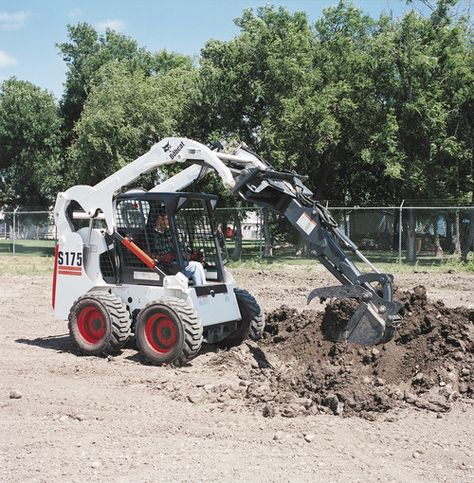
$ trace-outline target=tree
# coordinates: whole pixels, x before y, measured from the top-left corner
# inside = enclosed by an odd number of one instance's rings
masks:
[[[303,81],[305,69],[309,69],[311,64],[311,31],[305,14],[301,12],[291,14],[284,8],[261,7],[255,13],[251,10],[246,10],[241,17],[234,22],[241,28],[241,34],[229,42],[209,41],[201,52],[200,69],[200,93],[196,132],[206,139],[234,133],[255,149],[265,150],[265,142],[261,131],[265,119],[274,119],[281,111],[280,99]]]
[[[193,68],[175,68],[164,74],[146,76],[140,69],[130,73],[127,64],[112,61],[104,65],[97,74],[97,79],[85,103],[83,113],[75,128],[76,139],[68,152],[73,176],[75,183],[95,184],[148,150],[154,144],[164,137],[179,134],[177,126],[195,84],[195,73]]]
[[[236,22],[241,29],[240,35],[228,42],[209,42],[202,52],[200,75],[201,93],[199,111],[204,113],[198,120],[199,127],[196,131],[207,137],[235,132],[246,142],[262,153],[279,169],[294,169],[310,176],[309,182],[319,198],[344,200],[368,198],[383,194],[383,183],[376,183],[372,191],[367,189],[368,179],[400,177],[400,157],[396,147],[397,127],[393,108],[384,104],[377,95],[375,82],[371,76],[373,59],[372,38],[375,28],[375,22],[347,2],[341,1],[338,6],[327,9],[313,31],[304,13],[290,14],[286,9],[260,8],[255,12],[248,10]]]
[[[146,76],[161,73],[166,73],[175,68],[190,69],[193,61],[187,56],[168,52],[165,50],[152,54],[144,48],[139,46],[135,40],[125,35],[110,29],[101,35],[90,25],[86,23],[79,23],[75,25],[67,25],[69,41],[57,44],[63,59],[66,63],[68,68],[66,75],[65,90],[61,103],[68,146],[71,142],[75,124],[80,118],[86,99],[98,77],[101,67],[112,61],[120,62],[130,73],[140,71]]]
[[[63,186],[62,175],[62,165],[60,153],[60,132],[61,122],[57,104],[52,94],[39,88],[28,82],[10,78],[2,83],[0,91],[0,205],[10,209],[22,206],[45,207],[52,202],[59,188]]]
[[[431,200],[447,199],[462,203],[472,188],[469,165],[474,153],[472,145],[472,121],[469,117],[472,110],[473,86],[472,54],[469,50],[469,31],[463,19],[455,22],[449,12],[449,6],[456,2],[440,0],[429,18],[424,18],[412,12],[393,26],[394,74],[388,91],[392,93],[399,130],[399,149],[404,152],[403,175],[399,183],[393,184],[403,198]]]
[[[449,193],[453,200],[469,192],[468,159],[472,158],[468,118],[472,70],[466,60],[469,35],[462,20],[451,20],[449,9],[453,2],[440,0],[431,16],[425,19],[413,11],[396,21],[384,15],[376,22],[348,2],[342,0],[334,7],[327,8],[312,30],[304,14],[268,7],[247,11],[235,22],[241,29],[240,34],[229,42],[210,41],[202,51],[199,74],[200,88],[193,112],[200,112],[193,124],[193,132],[202,139],[212,139],[233,132],[270,160],[277,169],[291,169],[309,175],[309,183],[318,198],[353,203],[369,202],[373,200],[398,201],[402,198],[435,200]],[[412,248],[409,252],[414,254],[416,216],[409,217]]]
[[[385,193],[383,189],[386,180],[400,175],[400,160],[395,146],[397,129],[391,107],[380,101],[373,75],[375,22],[351,4],[341,1],[338,5],[324,10],[323,15],[316,23],[312,67],[305,80],[292,96],[284,100],[284,112],[275,122],[276,130],[272,137],[281,147],[297,170],[310,176],[310,183],[318,198],[349,202],[360,202],[383,197]],[[375,178],[379,183],[370,183]]]

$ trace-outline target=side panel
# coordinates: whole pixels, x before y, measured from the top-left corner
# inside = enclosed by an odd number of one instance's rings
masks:
[[[200,316],[204,327],[230,321],[240,320],[241,316],[236,297],[234,291],[235,285],[229,283],[216,285],[215,287],[225,287],[226,291],[216,290],[212,290],[213,285],[204,286],[209,290],[199,292],[199,286],[195,290],[193,287],[190,291],[189,297]]]
[[[215,287],[226,287],[226,291],[219,293],[210,294],[197,295],[195,290],[192,286],[187,289],[187,293],[174,289],[167,289],[163,287],[154,286],[132,285],[124,284],[120,286],[112,285],[108,285],[116,295],[118,295],[129,308],[130,312],[141,309],[150,302],[156,301],[163,297],[172,296],[189,300],[199,314],[202,323],[204,327],[230,321],[240,320],[241,317],[234,291],[235,284],[220,284]],[[212,289],[213,285],[209,285],[204,287]]]
[[[84,269],[84,250],[82,238],[78,233],[68,233],[60,239],[57,246],[57,251],[53,281],[55,281],[55,291],[53,292],[54,308],[55,315],[61,319],[66,320],[73,302],[80,296],[89,291],[94,285],[93,281],[88,277]]]
[[[97,229],[90,230],[86,227],[79,230],[77,232],[81,237],[84,243],[83,248],[84,255],[83,268],[88,276],[95,285],[104,285],[105,283],[104,279],[103,279],[100,267],[100,255],[106,251],[107,251],[107,246],[104,237],[104,231]]]

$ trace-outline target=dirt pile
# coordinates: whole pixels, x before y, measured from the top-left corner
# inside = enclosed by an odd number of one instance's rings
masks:
[[[427,300],[425,289],[420,286],[409,292],[399,292],[396,297],[404,304],[403,324],[392,341],[378,347],[362,347],[347,343],[334,343],[324,339],[324,328],[329,318],[344,317],[354,309],[351,305],[340,301],[328,305],[324,314],[310,310],[302,312],[283,306],[267,315],[264,339],[257,344],[251,343],[218,355],[216,363],[235,370],[239,379],[234,386],[218,391],[218,401],[236,399],[270,417],[277,414],[289,417],[298,415],[325,412],[340,415],[358,415],[372,419],[376,414],[409,404],[424,409],[440,412],[449,410],[451,403],[459,398],[474,398],[474,311],[462,308],[447,309],[441,301],[433,302]]]

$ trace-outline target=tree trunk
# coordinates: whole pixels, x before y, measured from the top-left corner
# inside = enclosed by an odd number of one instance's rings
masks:
[[[234,215],[234,240],[235,244],[234,249],[232,255],[232,260],[241,260],[242,250],[242,228],[241,221],[237,210]]]
[[[436,258],[442,258],[443,255],[443,251],[440,243],[439,230],[438,223],[439,217],[437,216],[436,215],[433,226],[434,228],[434,254]]]
[[[469,224],[469,230],[467,239],[466,244],[463,251],[461,255],[463,262],[467,263],[467,258],[470,250],[473,249],[474,237],[474,203],[473,206],[470,210],[469,219],[470,223]],[[473,193],[473,197],[474,199],[474,195]]]
[[[344,209],[343,213],[344,231],[345,235],[349,238],[351,238],[350,229],[349,216],[348,214]]]
[[[456,255],[460,255],[461,253],[460,229],[460,217],[459,210],[456,210],[454,214],[454,254]]]
[[[451,254],[454,250],[454,236],[453,219],[454,221],[452,214],[448,212],[445,217],[446,227],[446,233],[447,249]]]
[[[412,208],[408,210],[407,237],[406,259],[407,262],[416,263],[416,248],[415,244],[416,234],[415,235],[416,220],[414,211]]]
[[[298,236],[298,242],[296,252],[296,256],[299,257],[304,257],[308,256],[308,251],[309,253],[308,247],[308,243],[305,239],[300,233]]]
[[[270,230],[269,221],[269,211],[266,207],[263,210],[263,225],[264,229],[265,247],[264,255],[265,257],[269,257],[273,256],[273,249]]]
[[[401,228],[400,225],[400,211],[399,209],[394,211],[393,233],[392,240],[392,250],[394,251],[398,251],[399,249],[399,236]]]

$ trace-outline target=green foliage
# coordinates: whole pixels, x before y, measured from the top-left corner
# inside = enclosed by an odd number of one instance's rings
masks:
[[[392,184],[393,193],[401,193],[404,198],[445,198],[449,196],[458,201],[472,191],[472,174],[469,160],[473,156],[472,135],[472,122],[467,119],[468,112],[472,110],[473,88],[472,51],[469,43],[470,33],[464,21],[453,22],[452,17],[447,9],[443,8],[444,2],[439,2],[440,7],[427,19],[412,12],[391,25],[384,21],[384,36],[390,39],[390,50],[387,50],[384,37],[378,48],[379,55],[391,75],[384,78],[383,89],[390,94],[398,126],[399,150],[404,154],[402,163],[403,175],[398,182]]]
[[[211,140],[232,132],[263,154],[279,169],[293,169],[310,176],[309,183],[320,198],[348,202],[361,202],[375,200],[398,201],[401,197],[431,199],[451,197],[460,201],[472,192],[472,118],[473,76],[472,35],[463,19],[454,19],[449,8],[456,3],[440,1],[430,17],[422,17],[412,11],[397,21],[383,16],[377,21],[365,15],[351,3],[340,1],[337,6],[327,8],[313,28],[303,13],[290,14],[286,9],[268,7],[246,11],[236,22],[242,33],[228,42],[211,41],[203,48],[199,73],[200,88],[193,131],[199,138]]]
[[[12,78],[3,82],[0,89],[0,206],[11,208],[28,205],[33,206],[44,206],[52,203],[62,185],[62,166],[60,152],[60,131],[61,121],[53,95],[27,82]]]
[[[85,104],[83,113],[75,128],[76,139],[69,151],[72,178],[80,183],[94,184],[144,153],[163,137],[178,134],[178,121],[182,116],[195,83],[195,77],[192,66],[186,65],[173,68],[164,73],[147,76],[140,70],[130,72],[127,64],[112,61],[104,65],[97,74],[97,78]]]
[[[278,169],[293,170],[309,176],[308,183],[319,199],[351,203],[448,198],[460,202],[471,202],[474,191],[474,117],[474,45],[470,20],[455,16],[456,0],[438,0],[427,17],[412,11],[397,19],[385,16],[373,20],[347,0],[341,0],[334,6],[327,8],[313,26],[304,13],[269,6],[246,10],[235,22],[241,31],[230,41],[209,40],[203,49],[197,66],[190,57],[165,51],[153,53],[138,45],[134,39],[110,30],[101,36],[92,26],[82,23],[68,27],[69,40],[57,45],[67,67],[65,89],[59,109],[51,95],[27,83],[14,79],[4,82],[0,99],[0,177],[2,204],[49,204],[58,189],[80,183],[94,184],[146,151],[163,136],[180,135],[209,142],[234,134],[258,151]],[[196,188],[219,193],[222,184],[210,175]],[[225,195],[222,205],[237,203]]]
[[[152,53],[139,46],[135,40],[121,33],[108,29],[103,35],[99,35],[93,27],[86,23],[78,23],[76,26],[68,25],[69,42],[59,43],[57,46],[68,68],[66,77],[65,90],[61,105],[64,118],[66,131],[71,142],[74,125],[80,118],[84,105],[94,85],[100,80],[101,72],[101,67],[110,62],[119,62],[123,68],[123,72],[133,73],[139,71],[146,75],[165,73],[177,68],[191,69],[193,61],[188,57],[180,54],[170,53],[165,50],[156,53]]]

